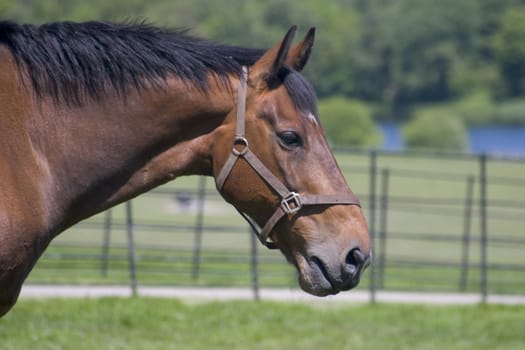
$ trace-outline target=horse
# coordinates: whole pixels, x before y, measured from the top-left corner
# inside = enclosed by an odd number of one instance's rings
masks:
[[[34,25],[2,20],[0,24],[0,239],[0,315],[6,314],[16,302],[24,281],[45,249],[58,234],[78,222],[178,177],[188,175],[214,176],[220,194],[251,223],[264,246],[280,250],[287,260],[296,267],[300,287],[308,293],[318,296],[332,295],[355,287],[370,260],[371,252],[368,228],[359,201],[347,184],[328,145],[318,114],[315,90],[301,73],[310,56],[316,30],[312,27],[300,42],[293,44],[297,26],[292,27],[281,40],[268,50],[221,44],[193,36],[186,31],[159,27],[147,23],[63,22]]]

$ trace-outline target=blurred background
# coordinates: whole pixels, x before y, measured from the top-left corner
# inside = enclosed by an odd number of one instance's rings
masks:
[[[284,34],[291,24],[297,24],[303,32],[313,25],[318,28],[315,49],[305,73],[313,83],[319,96],[323,121],[332,144],[383,147],[389,149],[420,148],[507,154],[521,154],[525,146],[525,0],[445,0],[439,1],[397,0],[393,1],[377,0],[277,0],[261,1],[247,0],[115,0],[110,2],[102,0],[0,0],[0,14],[2,18],[33,23],[63,20],[147,21],[157,25],[190,28],[192,33],[217,41],[246,46],[269,47]]]
[[[359,288],[390,290],[465,292],[487,294],[525,294],[525,160],[525,0],[451,0],[431,1],[409,0],[257,0],[0,0],[0,18],[38,24],[51,21],[145,21],[162,26],[189,28],[193,34],[224,43],[264,48],[279,40],[292,23],[299,25],[299,37],[312,25],[318,28],[312,57],[304,72],[318,93],[320,117],[349,185],[362,198],[374,240],[376,261]],[[296,288],[295,274],[278,253],[259,250],[246,224],[218,197],[211,180],[195,177],[181,179],[80,224],[58,238],[44,255],[29,279],[30,283],[126,284],[196,286],[242,286]]]

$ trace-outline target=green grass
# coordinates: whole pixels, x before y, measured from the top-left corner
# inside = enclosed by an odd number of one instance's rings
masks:
[[[0,320],[1,350],[30,349],[70,349],[74,350],[113,349],[307,349],[419,349],[453,350],[458,349],[523,349],[525,342],[525,306],[418,306],[382,304],[350,306],[346,305],[317,307],[300,304],[269,302],[224,302],[196,304],[185,304],[173,299],[133,298],[24,300],[20,301],[10,313]]]

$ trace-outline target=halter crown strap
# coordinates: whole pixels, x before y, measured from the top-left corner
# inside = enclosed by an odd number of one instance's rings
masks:
[[[248,70],[246,66],[242,66],[242,72],[239,84],[237,100],[237,108],[236,131],[236,138],[244,138],[245,130],[245,120],[246,100],[247,90]]]
[[[273,214],[262,228],[252,219],[246,214],[237,208],[239,212],[248,222],[254,230],[262,244],[271,249],[276,249],[275,243],[269,239],[269,235],[274,227],[283,216],[296,214],[304,205],[354,205],[361,206],[358,198],[352,194],[301,194],[289,190],[259,159],[249,148],[248,141],[245,136],[245,117],[248,71],[248,68],[243,66],[237,94],[236,133],[233,141],[232,150],[230,154],[216,178],[216,186],[220,193],[237,160],[242,157],[271,188],[281,197],[281,201]]]
[[[218,175],[216,178],[216,184],[217,188],[220,192],[228,176],[241,153],[248,150],[248,142],[244,136],[245,130],[245,116],[244,118],[246,100],[247,86],[248,72],[247,67],[243,66],[242,69],[242,73],[239,82],[237,101],[236,130],[236,134],[233,143],[232,151],[229,156]],[[236,147],[240,147],[241,151]]]

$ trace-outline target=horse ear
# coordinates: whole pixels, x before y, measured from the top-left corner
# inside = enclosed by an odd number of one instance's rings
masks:
[[[278,82],[280,68],[281,69],[287,61],[288,54],[297,28],[294,24],[288,31],[282,40],[276,44],[270,49],[252,66],[250,75],[256,79],[257,83],[264,82],[269,87],[274,86]]]
[[[315,27],[309,28],[309,30],[303,40],[292,48],[289,52],[285,63],[295,70],[300,72],[304,67],[309,59],[314,42],[315,34]]]

